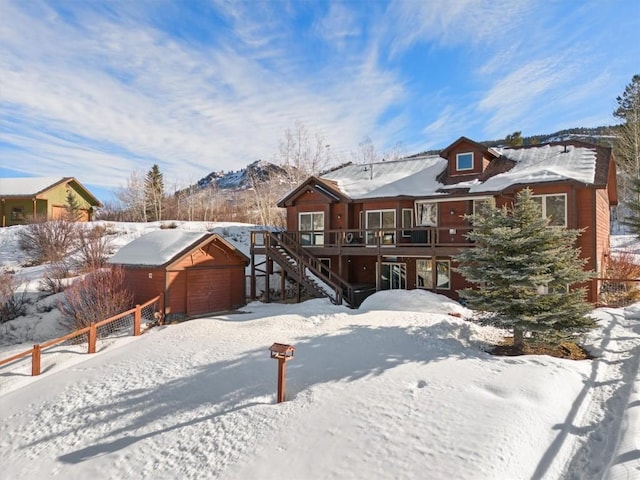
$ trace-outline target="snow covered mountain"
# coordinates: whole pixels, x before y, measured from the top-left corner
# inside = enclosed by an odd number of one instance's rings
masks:
[[[253,187],[253,181],[261,182],[277,180],[285,177],[286,171],[281,167],[272,163],[263,160],[259,160],[252,163],[243,169],[228,172],[218,171],[211,172],[196,183],[199,188],[206,188],[211,186],[227,190],[245,190]]]

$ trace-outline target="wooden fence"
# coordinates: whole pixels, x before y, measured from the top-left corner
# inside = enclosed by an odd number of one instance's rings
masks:
[[[86,353],[90,354],[95,353],[97,340],[117,336],[140,336],[143,318],[149,323],[163,318],[159,316],[163,311],[163,295],[162,294],[145,303],[107,319],[93,323],[89,326],[75,331],[66,335],[44,343],[35,345],[30,349],[4,359],[0,359],[0,369],[7,368],[31,357],[31,376],[38,376],[42,371],[42,364],[43,354],[63,345],[73,347],[73,353],[83,353],[79,347],[86,343]]]
[[[595,278],[598,283],[598,306],[617,307],[624,307],[636,302],[640,301],[640,279],[627,279],[605,278]]]

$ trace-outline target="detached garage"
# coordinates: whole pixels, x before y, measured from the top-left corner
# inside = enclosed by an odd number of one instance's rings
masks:
[[[172,230],[160,230],[145,235],[133,241],[122,248],[108,260],[109,264],[123,266],[125,273],[126,286],[134,293],[134,300],[138,305],[164,292],[165,299],[165,315],[169,318],[174,317],[198,315],[235,309],[245,304],[246,296],[245,268],[249,263],[249,259],[233,245],[218,234]]]

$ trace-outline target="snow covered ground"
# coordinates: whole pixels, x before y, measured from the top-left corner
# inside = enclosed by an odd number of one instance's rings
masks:
[[[505,333],[494,328],[481,327],[449,313],[467,316],[469,311],[444,297],[416,290],[376,293],[358,311],[336,306],[323,299],[290,305],[251,303],[238,314],[210,317],[152,329],[140,337],[115,340],[94,355],[84,355],[34,378],[0,371],[0,478],[102,478],[339,479],[635,479],[640,478],[640,304],[623,309],[597,309],[599,327],[590,334],[586,342],[596,359],[576,362],[543,356],[493,357],[483,349]],[[295,358],[287,364],[287,403],[275,404],[276,362],[270,359],[268,348],[274,341],[296,345]],[[19,271],[32,289],[38,275],[19,266],[22,261],[7,240],[5,229],[0,229],[0,255]],[[246,247],[248,226],[225,226],[241,248]],[[633,249],[630,239],[619,241]]]

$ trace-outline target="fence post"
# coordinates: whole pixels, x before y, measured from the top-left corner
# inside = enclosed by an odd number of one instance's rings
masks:
[[[40,345],[36,344],[33,348],[32,353],[32,376],[40,375],[41,371],[41,352]]]
[[[141,325],[141,308],[139,304],[135,306],[134,321],[134,333],[133,331],[134,336],[138,336],[140,335]]]
[[[91,354],[96,352],[96,346],[97,330],[95,322],[91,322],[88,334],[88,353]]]
[[[164,325],[165,307],[165,296],[164,292],[161,292],[159,296],[159,302],[158,311],[160,314],[160,325]]]

